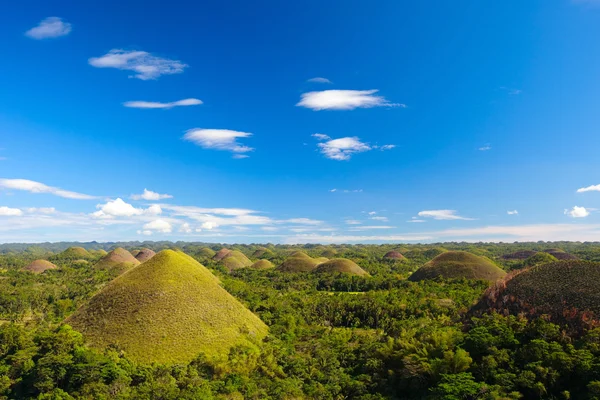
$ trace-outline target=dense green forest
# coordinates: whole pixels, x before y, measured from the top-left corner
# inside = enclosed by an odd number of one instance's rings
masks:
[[[423,265],[431,269],[446,251],[467,251],[487,265],[507,271],[507,281],[516,275],[523,282],[529,273],[542,283],[545,268],[579,268],[576,260],[600,261],[600,243],[444,243],[429,245],[333,245],[329,246],[239,245],[227,246],[236,253],[226,262],[215,255],[225,246],[205,243],[131,242],[127,243],[60,243],[33,245],[20,244],[0,245],[0,398],[13,399],[448,399],[600,399],[600,330],[593,312],[600,304],[585,305],[585,324],[577,330],[544,312],[534,315],[481,306],[492,302],[481,302],[500,292],[509,283],[444,275],[418,280],[408,278]],[[63,322],[124,271],[120,268],[96,268],[105,253],[121,246],[135,255],[142,247],[154,250],[179,249],[204,265],[219,279],[217,283],[269,326],[266,338],[232,346],[224,357],[214,357],[199,351],[189,363],[143,363],[131,358],[118,344],[101,349],[88,345],[85,336]],[[345,258],[357,264],[367,275],[339,272],[291,272],[276,267],[300,255],[316,266],[326,258]],[[33,274],[25,268],[38,258],[50,261],[57,267]],[[558,316],[573,304],[549,304]],[[260,258],[271,262],[263,269],[248,267]],[[86,247],[88,253],[62,252],[72,246]],[[591,282],[585,290],[600,290],[600,282]],[[586,270],[600,268],[600,264],[584,263]],[[385,257],[392,250],[402,256]],[[551,279],[560,280],[560,274],[554,272]],[[452,269],[447,262],[443,270]],[[505,293],[522,293],[514,289]]]

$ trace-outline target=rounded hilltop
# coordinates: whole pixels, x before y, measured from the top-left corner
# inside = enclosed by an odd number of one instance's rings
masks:
[[[280,266],[277,267],[277,270],[283,272],[308,272],[312,271],[321,263],[327,261],[327,259],[319,258],[320,259],[315,259],[311,257],[307,254],[301,251],[295,251],[289,255]]]
[[[530,317],[536,317],[546,315],[555,323],[567,325],[571,329],[579,332],[586,328],[600,325],[600,263],[587,261],[573,260],[564,260],[536,266],[515,272],[489,289],[472,311],[478,313],[485,311],[495,311],[503,314],[522,315]]]
[[[392,251],[387,252],[383,257],[384,259],[391,260],[401,260],[405,258],[400,252],[392,250]]]
[[[228,252],[225,256],[220,259],[218,263],[226,268],[230,272],[237,269],[248,267],[252,265],[252,261],[242,253],[238,250],[234,250]]]
[[[81,247],[70,247],[68,248],[62,252],[56,255],[56,257],[63,259],[84,259],[91,258],[92,254],[88,252],[85,248]]]
[[[274,252],[271,250],[265,247],[259,247],[252,253],[252,257],[257,258],[269,257],[274,256]]]
[[[95,348],[103,349],[115,344],[135,361],[147,363],[155,362],[167,364],[188,363],[202,352],[209,357],[225,357],[231,347],[240,344],[251,344],[249,336],[261,340],[267,333],[267,326],[255,315],[220,286],[216,277],[206,268],[192,258],[179,251],[163,250],[146,262],[139,265],[112,281],[88,302],[65,321],[81,332],[88,343]]]
[[[23,270],[38,274],[45,272],[47,270],[55,269],[59,268],[56,265],[49,261],[40,259],[41,260],[36,260],[31,263],[25,267],[24,266]]]
[[[329,260],[318,265],[314,270],[315,273],[343,273],[353,275],[361,276],[365,277],[370,275],[364,270],[354,262],[348,259],[342,258],[337,258]]]
[[[216,261],[220,261],[232,251],[226,248],[223,248],[217,252],[213,257],[213,260]]]
[[[135,255],[135,257],[140,263],[142,263],[152,258],[156,253],[152,250],[147,248],[144,248],[140,250]]]
[[[269,260],[262,259],[257,261],[250,266],[250,268],[255,269],[263,270],[264,269],[271,269],[275,267]]]
[[[493,282],[505,276],[506,272],[501,269],[490,260],[484,257],[479,256],[463,251],[448,251],[439,255],[414,272],[408,279],[412,281],[418,281],[427,279],[444,278],[459,278],[487,280]]]
[[[98,261],[94,266],[95,269],[108,270],[115,271],[121,273],[141,263],[128,251],[120,247],[119,247],[109,252],[106,256],[105,256]]]

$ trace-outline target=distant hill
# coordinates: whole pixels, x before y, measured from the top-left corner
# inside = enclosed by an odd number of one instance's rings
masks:
[[[521,250],[512,253],[503,255],[502,258],[506,260],[524,260],[528,258],[537,254],[537,251],[531,250]]]
[[[511,274],[504,280],[497,283],[487,291],[481,300],[473,309],[475,313],[492,310],[505,314],[523,314],[530,317],[548,315],[553,322],[568,325],[572,330],[580,331],[588,327],[600,325],[600,263],[596,262],[573,260],[564,260],[548,264],[540,265]]]
[[[321,263],[328,260],[326,259],[314,259],[305,253],[301,251],[295,251],[288,256],[281,265],[277,267],[277,270],[283,272],[309,272],[313,270]]]
[[[553,256],[559,260],[577,260],[578,258],[576,256],[566,252],[564,250],[551,248],[552,249],[547,249],[543,251]]]
[[[211,258],[215,256],[216,252],[210,248],[206,247],[202,247],[204,248],[201,248],[198,254],[201,257],[207,258]]]
[[[218,261],[220,261],[232,251],[226,248],[223,248],[217,252],[213,257],[213,260]]]
[[[94,266],[95,269],[110,270],[115,271],[121,273],[141,263],[128,251],[120,247],[113,250],[97,262]]]
[[[331,258],[335,257],[338,253],[335,249],[331,248],[325,248],[320,252],[321,257],[328,258],[328,259]]]
[[[369,276],[369,274],[354,262],[348,259],[342,258],[336,258],[319,264],[314,270],[315,273],[344,273],[352,275],[363,276]]]
[[[116,345],[135,361],[148,363],[155,362],[168,364],[189,362],[202,352],[210,356],[225,356],[231,347],[237,344],[248,343],[248,336],[261,340],[267,333],[267,327],[263,322],[220,286],[217,279],[209,270],[184,253],[165,249],[151,259],[115,279],[65,321],[84,334],[85,339],[94,347],[102,349],[110,345]]]
[[[495,281],[505,276],[507,274],[487,258],[478,256],[464,251],[448,251],[439,255],[412,274],[408,279],[412,281],[418,281],[426,279],[434,279],[438,277],[447,278],[456,278],[479,279],[491,281]]]
[[[72,260],[79,259],[84,259],[93,258],[92,254],[82,247],[69,247],[69,248],[58,254],[55,257],[63,259],[68,259]]]
[[[386,253],[383,258],[386,259],[397,260],[401,260],[406,258],[399,252],[397,251],[390,251]]]
[[[252,253],[252,257],[257,258],[270,257],[274,255],[274,252],[269,249],[265,247],[259,247]]]
[[[147,248],[142,248],[135,256],[135,258],[141,263],[142,263],[152,258],[156,253],[152,250]]]
[[[230,272],[237,269],[248,267],[252,265],[252,261],[245,256],[244,254],[237,250],[233,250],[228,253],[221,259],[219,263],[225,267]]]
[[[263,259],[257,261],[250,266],[250,268],[255,269],[270,269],[274,268],[274,265],[268,260]]]
[[[24,266],[23,270],[38,274],[50,269],[57,269],[58,267],[54,264],[49,261],[39,259],[41,260],[36,260],[31,263],[25,267]]]

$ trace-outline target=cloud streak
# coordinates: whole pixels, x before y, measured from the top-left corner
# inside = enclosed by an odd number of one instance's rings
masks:
[[[443,210],[428,210],[422,211],[417,214],[420,217],[431,218],[437,220],[473,220],[473,218],[469,218],[458,215],[456,210],[449,210],[445,209]]]
[[[96,199],[99,197],[65,190],[55,187],[49,186],[39,182],[23,179],[0,179],[0,189],[14,190],[25,191],[38,194],[42,193],[49,194],[69,199],[84,200]]]
[[[579,188],[577,191],[577,193],[581,193],[593,191],[599,191],[600,193],[600,184],[596,185],[592,185],[587,187]]]
[[[375,89],[371,90],[331,90],[307,92],[301,95],[301,100],[295,105],[316,111],[325,110],[352,110],[358,108],[389,107],[405,107],[404,104],[391,103],[382,96],[374,95],[379,91]]]
[[[154,80],[163,75],[170,75],[183,73],[185,68],[189,66],[180,61],[156,56],[144,51],[128,51],[121,49],[113,49],[103,56],[89,58],[88,63],[92,66],[98,68],[114,68],[122,70],[133,71],[134,74],[128,77],[143,80]]]
[[[71,24],[64,21],[58,17],[48,17],[40,22],[36,27],[32,28],[25,33],[26,36],[35,39],[39,40],[44,39],[55,38],[68,35],[71,32],[72,28]]]
[[[253,151],[254,148],[241,144],[237,139],[247,138],[252,136],[252,133],[223,129],[207,129],[195,128],[187,131],[184,136],[183,139],[191,142],[205,149],[210,149],[214,150],[227,151],[235,153],[245,153]]]
[[[168,109],[176,107],[200,105],[204,103],[200,100],[195,98],[189,98],[181,100],[172,102],[162,103],[164,102],[135,101],[130,101],[123,103],[124,106],[129,108],[148,109]]]

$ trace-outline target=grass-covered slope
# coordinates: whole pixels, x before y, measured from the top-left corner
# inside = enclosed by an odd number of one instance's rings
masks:
[[[271,257],[275,255],[275,253],[273,253],[273,251],[265,247],[259,247],[253,252],[252,257],[256,258]]]
[[[54,257],[58,259],[70,260],[81,259],[86,259],[91,258],[94,256],[82,247],[69,247],[69,248],[60,253]]]
[[[188,363],[202,351],[209,356],[224,356],[233,345],[248,342],[248,335],[261,339],[267,334],[267,327],[261,320],[220,286],[215,276],[197,261],[183,253],[165,249],[151,259],[115,279],[65,322],[82,332],[89,343],[98,349],[115,344],[133,359],[141,362],[178,363]]]
[[[312,271],[321,263],[327,261],[327,259],[315,259],[311,257],[305,253],[300,251],[295,251],[287,257],[281,265],[277,267],[277,270],[283,272],[308,272]]]
[[[250,268],[255,269],[270,269],[274,268],[274,265],[268,260],[262,259],[257,261],[250,266]]]
[[[140,263],[142,263],[152,258],[156,253],[152,250],[147,248],[144,248],[138,251],[135,257]]]
[[[396,251],[390,251],[386,253],[383,258],[386,259],[397,260],[401,260],[405,258],[400,252]]]
[[[517,315],[522,314],[533,317],[547,314],[554,323],[566,323],[576,330],[590,326],[597,326],[600,321],[600,263],[576,260],[565,260],[547,264],[539,265],[516,273],[497,283],[485,294],[479,304],[475,306],[473,310],[494,310],[501,313]]]
[[[520,250],[515,252],[503,255],[502,258],[506,260],[524,260],[533,256],[538,253],[534,250]]]
[[[342,258],[337,258],[325,262],[318,265],[314,271],[316,273],[343,273],[360,276],[369,276],[369,274],[354,262],[348,259]]]
[[[238,269],[248,267],[252,265],[252,261],[245,256],[244,254],[237,250],[233,250],[226,254],[220,261],[220,262],[228,271],[232,271]]]
[[[507,274],[487,258],[478,256],[464,251],[448,251],[439,255],[412,274],[408,279],[412,281],[418,281],[426,279],[445,278],[456,278],[479,279],[491,281],[495,281],[503,277]]]
[[[31,263],[22,269],[34,273],[42,273],[50,269],[57,269],[58,267],[54,264],[49,261],[39,259],[41,260],[36,260]]]
[[[552,248],[544,250],[544,252],[549,254],[555,257],[556,259],[561,260],[575,260],[579,259],[575,255],[568,253],[561,249]]]
[[[93,267],[97,269],[108,270],[112,270],[116,271],[120,273],[137,265],[141,263],[130,253],[130,252],[120,247],[115,249],[110,252],[105,256],[98,261]]]
[[[218,261],[216,262],[220,261],[230,253],[231,253],[231,250],[226,248],[223,248],[217,252],[213,257],[213,260]]]

